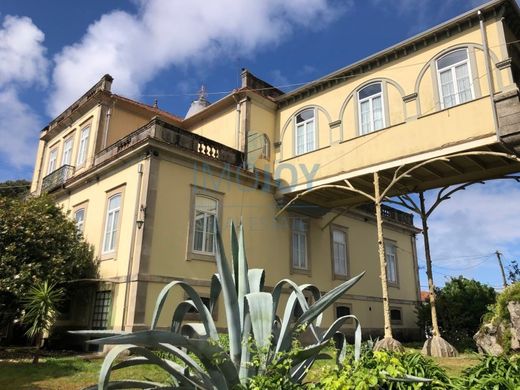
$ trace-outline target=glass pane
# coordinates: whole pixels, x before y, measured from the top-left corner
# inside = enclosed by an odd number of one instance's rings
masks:
[[[461,49],[463,50],[457,50],[450,53],[446,55],[437,61],[438,67],[439,70],[457,63],[461,61],[467,60],[467,53],[466,49]]]
[[[304,122],[305,121],[313,118],[314,116],[314,110],[312,109],[306,109],[298,114],[296,117],[296,123]]]
[[[110,211],[120,207],[120,205],[121,195],[119,194],[116,195],[110,198],[109,203],[108,210]]]
[[[374,83],[376,84],[371,84],[365,87],[359,91],[358,95],[360,100],[361,100],[375,94],[380,93],[382,91],[380,83]]]
[[[380,129],[384,127],[383,121],[382,102],[381,96],[372,99],[373,113],[373,118],[374,122],[373,129],[374,131]]]
[[[462,103],[471,100],[471,85],[468,72],[468,67],[467,63],[456,67],[455,70],[459,99],[459,103]]]
[[[371,131],[370,120],[371,122],[370,115],[370,103],[369,101],[365,101],[360,104],[360,113],[361,133],[365,134]]]
[[[441,91],[443,104],[445,108],[455,105],[455,91],[453,82],[453,78],[451,69],[446,70],[440,73]]]
[[[314,150],[314,143],[315,139],[314,132],[314,121],[313,121],[306,123],[306,150],[304,151],[308,152]]]
[[[195,209],[197,210],[204,211],[212,213],[216,213],[217,209],[217,204],[218,204],[216,200],[203,196],[196,196],[195,205]]]
[[[298,125],[296,128],[296,153],[299,154],[304,153],[305,142],[304,133],[304,125],[302,124],[303,125]]]
[[[80,209],[76,211],[75,216],[75,220],[76,222],[80,222],[84,220],[84,209]]]
[[[197,229],[194,233],[194,247],[193,249],[197,251],[202,251],[203,249],[203,232],[201,231],[197,231]]]

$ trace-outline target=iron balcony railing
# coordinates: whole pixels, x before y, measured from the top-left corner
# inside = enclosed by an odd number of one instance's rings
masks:
[[[42,180],[42,192],[50,192],[57,188],[61,187],[73,175],[75,167],[70,165],[63,165],[63,166],[52,172],[46,176]]]
[[[413,214],[404,212],[393,208],[388,206],[382,205],[381,210],[382,217],[387,220],[411,226],[413,226]],[[371,204],[365,204],[357,207],[358,209],[371,214],[375,214],[375,205]]]

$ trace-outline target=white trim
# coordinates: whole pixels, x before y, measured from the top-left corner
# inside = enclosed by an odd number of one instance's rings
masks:
[[[293,119],[294,131],[293,133],[294,137],[294,156],[296,156],[307,153],[313,151],[317,149],[318,142],[317,137],[317,119],[316,110],[313,106],[299,111],[295,114]],[[304,141],[303,146],[303,150],[299,151],[298,148],[298,127],[301,127],[303,130]],[[312,111],[313,117],[298,123],[297,122],[297,116],[306,111]],[[313,128],[311,137],[312,139],[312,147],[307,150],[307,146],[309,139],[307,139],[307,128],[312,122]]]
[[[80,131],[80,136],[79,143],[78,152],[76,164],[78,167],[82,165],[86,162],[87,158],[88,149],[88,145],[90,137],[90,125],[85,127]]]
[[[103,235],[102,254],[105,254],[114,252],[117,245],[117,235],[119,227],[119,223],[121,207],[122,197],[122,193],[118,192],[107,199],[107,209],[105,221],[105,227]],[[110,209],[110,201],[119,196],[119,205]],[[108,242],[109,246],[107,248],[107,235],[109,240]]]
[[[62,158],[62,166],[67,165],[71,165],[72,159],[72,154],[74,142],[74,140],[73,136],[68,137],[64,142]]]
[[[58,146],[49,151],[49,157],[47,170],[47,174],[49,174],[56,170],[57,168]]]

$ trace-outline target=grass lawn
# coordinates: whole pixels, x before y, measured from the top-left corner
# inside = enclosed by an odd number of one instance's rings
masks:
[[[79,357],[55,357],[53,358],[43,358],[38,365],[33,365],[28,359],[21,360],[0,361],[0,389],[4,390],[15,389],[38,389],[75,390],[96,384],[103,358],[93,358],[87,359]],[[112,376],[113,379],[119,379],[128,378],[161,382],[166,382],[168,376],[161,370],[153,366],[139,366],[115,371]],[[438,358],[434,359],[441,367],[445,368],[450,376],[460,376],[462,370],[477,363],[479,355],[473,354],[462,354],[457,358]],[[319,369],[319,367],[332,362],[332,360],[317,361],[315,369]],[[309,373],[309,379],[313,380],[313,372]],[[408,350],[416,350],[412,347]]]
[[[8,361],[0,361],[0,389],[6,390],[9,389],[40,389],[73,390],[80,389],[97,383],[100,368],[103,361],[103,358],[88,359],[84,359],[76,357],[63,357],[59,358],[50,358],[42,359],[39,364],[34,365],[29,361],[18,362]],[[153,366],[137,366],[139,367],[127,368],[116,371],[111,378],[118,379],[129,378],[162,382],[166,381],[167,377],[163,371]]]

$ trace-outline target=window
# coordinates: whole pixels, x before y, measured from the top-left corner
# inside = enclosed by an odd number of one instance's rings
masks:
[[[460,49],[449,53],[437,60],[437,70],[440,96],[441,104],[441,108],[448,108],[468,101],[474,98],[474,95],[467,49]]]
[[[390,318],[392,323],[402,323],[402,314],[401,309],[397,308],[391,308],[390,313]]]
[[[383,100],[382,83],[374,83],[362,88],[358,93],[359,127],[361,135],[375,131],[385,127],[385,121],[383,109]]]
[[[97,291],[95,298],[93,314],[92,323],[92,328],[102,330],[107,328],[111,302],[111,291]]]
[[[86,160],[88,148],[88,144],[89,138],[90,127],[86,127],[81,130],[80,134],[79,147],[77,161],[77,165],[78,167],[84,164]]]
[[[385,242],[385,251],[387,266],[387,278],[388,282],[395,285],[398,284],[397,260],[396,246],[393,242]]]
[[[351,315],[351,307],[346,305],[337,304],[335,307],[335,312],[336,316],[335,318],[337,319],[344,316]]]
[[[117,193],[108,199],[107,215],[106,216],[104,236],[102,248],[104,253],[114,252],[116,247],[117,241],[117,236],[119,225],[120,212],[121,204],[121,193]]]
[[[83,208],[79,208],[81,209],[76,210],[74,214],[74,219],[76,224],[76,228],[78,232],[83,233],[84,229],[85,215],[85,209]]]
[[[292,268],[295,270],[308,270],[308,223],[305,219],[301,218],[292,218],[291,225],[292,264]]]
[[[332,228],[331,232],[332,250],[333,270],[333,274],[336,278],[337,276],[341,277],[346,278],[348,274],[347,257],[347,234],[345,230],[338,228]]]
[[[216,223],[218,210],[218,200],[202,195],[196,195],[195,199],[194,216],[193,251],[211,255],[215,254]]]
[[[315,143],[316,138],[315,131],[315,109],[306,109],[297,114],[295,118],[295,143],[296,147],[295,154],[297,155],[309,152],[316,148]]]
[[[62,160],[62,166],[65,165],[70,165],[71,163],[72,152],[73,144],[73,137],[69,137],[64,143],[64,146]]]
[[[57,157],[58,149],[57,147],[50,151],[49,158],[49,160],[47,174],[49,174],[53,172],[56,168],[57,162]]]

